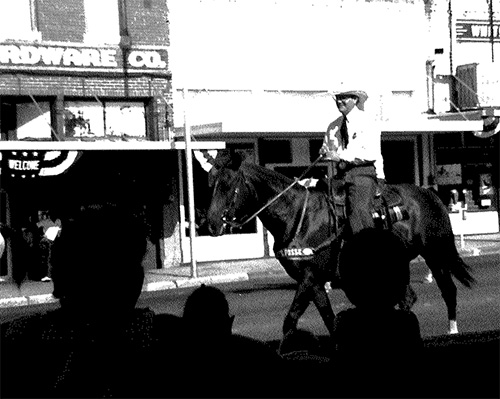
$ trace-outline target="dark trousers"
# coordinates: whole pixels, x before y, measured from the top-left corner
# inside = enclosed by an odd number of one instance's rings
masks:
[[[51,259],[53,242],[46,237],[42,237],[39,243],[40,263],[43,276],[51,277],[52,271]]]
[[[356,166],[343,172],[343,177],[346,184],[347,204],[347,214],[352,234],[355,234],[363,229],[375,227],[372,215],[377,186],[377,180],[375,166]]]

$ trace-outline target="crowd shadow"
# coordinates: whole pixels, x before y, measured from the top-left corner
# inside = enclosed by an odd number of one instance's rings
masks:
[[[394,277],[382,291],[372,292],[363,279],[373,278],[360,261],[358,246],[367,240],[376,246],[391,244],[387,267],[407,260],[398,259],[398,243],[393,237],[373,236],[373,232],[359,237],[360,242],[346,247],[340,271],[344,291],[354,307],[338,313],[335,337],[316,336],[304,329],[293,330],[280,341],[263,342],[233,333],[232,328],[235,317],[223,291],[217,287],[204,285],[193,289],[185,302],[182,315],[155,314],[151,309],[136,307],[145,277],[141,261],[146,251],[147,231],[140,214],[131,209],[110,205],[85,210],[63,229],[53,248],[52,260],[53,295],[59,299],[60,307],[50,311],[31,314],[0,325],[1,340],[0,397],[33,398],[83,398],[108,397],[131,398],[200,397],[339,397],[430,397],[499,397],[500,330],[421,339],[417,322],[410,310],[395,309],[394,304],[403,293],[402,288],[409,278],[406,272],[389,274]],[[84,279],[91,268],[96,278]],[[368,318],[370,326],[362,327]]]

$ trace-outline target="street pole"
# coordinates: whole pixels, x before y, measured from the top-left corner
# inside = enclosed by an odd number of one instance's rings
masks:
[[[197,273],[195,243],[196,228],[195,230],[195,214],[194,195],[193,172],[191,140],[191,129],[188,120],[188,114],[189,96],[188,92],[184,87],[183,91],[184,109],[184,122],[185,144],[186,165],[187,175],[188,200],[189,220],[190,249],[191,267],[191,277],[196,279]]]
[[[489,13],[490,33],[491,53],[491,59],[493,63],[494,61],[494,23],[493,4],[493,0],[489,0]]]

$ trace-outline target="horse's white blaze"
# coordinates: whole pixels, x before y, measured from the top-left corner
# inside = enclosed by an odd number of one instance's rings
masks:
[[[458,334],[457,320],[449,320],[449,327],[448,334]]]

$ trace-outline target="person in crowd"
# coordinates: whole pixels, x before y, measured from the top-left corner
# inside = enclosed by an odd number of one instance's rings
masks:
[[[410,259],[403,241],[397,234],[387,230],[367,229],[358,233],[345,243],[339,258],[340,284],[347,298],[355,307],[339,312],[335,324],[336,360],[346,371],[345,382],[354,384],[354,388],[364,387],[368,390],[365,394],[404,387],[403,382],[408,382],[412,375],[413,366],[418,363],[418,357],[423,347],[418,319],[412,311],[400,310],[395,307],[405,299],[410,275]],[[384,271],[384,279],[380,279],[380,270]],[[364,377],[366,385],[360,384]]]
[[[230,315],[228,302],[224,293],[217,287],[202,285],[190,294],[185,303],[183,314],[186,331],[186,336],[185,346],[186,350],[185,361],[197,370],[197,383],[189,386],[186,395],[201,397],[249,397],[271,397],[275,395],[275,389],[282,384],[278,377],[281,360],[277,353],[263,342],[232,333],[234,315]]]
[[[44,313],[35,313],[1,325],[1,397],[65,397],[145,397],[156,396],[160,382],[165,383],[165,374],[174,379],[180,356],[172,345],[179,340],[181,317],[155,315],[149,308],[136,308],[144,279],[144,271],[141,263],[146,250],[146,230],[143,218],[127,207],[112,205],[87,207],[65,226],[52,250],[54,295],[60,301],[60,308]],[[85,278],[91,271],[93,279]]]
[[[44,276],[40,281],[47,282],[51,281],[51,272],[52,268],[51,257],[53,243],[60,234],[62,225],[61,220],[56,217],[54,221],[50,212],[46,210],[38,210],[38,221],[36,225],[39,230],[40,239],[39,241],[40,263],[43,271],[45,271]]]
[[[331,397],[334,393],[331,384],[325,384],[324,381],[332,381],[332,366],[330,360],[332,354],[330,346],[320,340],[315,334],[308,330],[302,328],[298,328],[287,333],[283,338],[278,351],[285,363],[282,372],[288,382],[286,389],[288,389],[287,396],[297,397]],[[309,381],[317,381],[313,385]]]
[[[365,92],[358,90],[339,92],[334,95],[337,107],[341,115],[328,126],[320,152],[326,160],[333,161],[336,166],[335,178],[344,180],[346,185],[347,203],[347,212],[351,233],[354,234],[365,228],[375,227],[372,217],[373,202],[377,189],[377,184],[383,185],[385,178],[383,160],[381,150],[381,132],[376,123],[368,118],[364,111],[364,105],[369,96]]]

